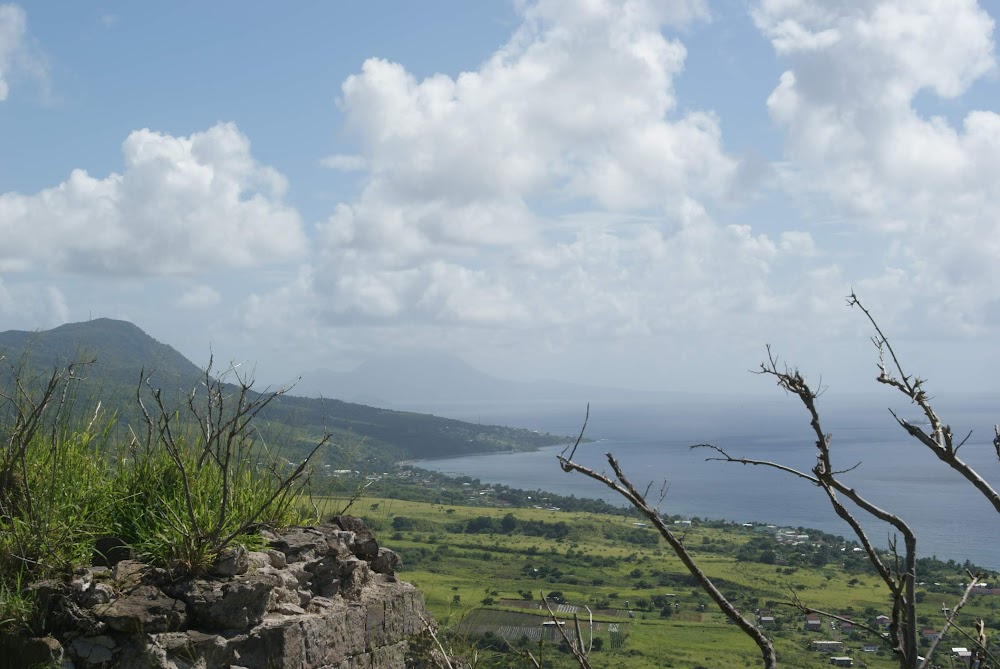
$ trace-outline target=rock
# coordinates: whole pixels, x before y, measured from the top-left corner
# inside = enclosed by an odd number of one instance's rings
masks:
[[[306,667],[329,667],[341,665],[348,659],[362,655],[366,650],[366,612],[361,606],[349,606],[341,600],[321,616],[308,614],[302,616],[270,618],[250,632],[245,638],[233,644],[234,662],[252,669],[298,669]]]
[[[354,533],[354,543],[347,545],[357,557],[364,560],[374,560],[378,555],[379,547],[372,533],[360,518],[345,515],[335,517],[332,522],[342,529]]]
[[[364,589],[373,582],[374,574],[366,562],[352,558],[343,564],[342,576],[339,582],[339,589],[338,594],[349,600],[355,600],[359,599]]]
[[[88,568],[77,568],[74,572],[70,582],[70,587],[75,591],[82,593],[89,589],[93,580],[93,574]]]
[[[308,580],[303,584],[313,593],[323,596],[331,596],[337,593],[338,587],[338,582],[342,575],[344,563],[339,560],[335,555],[326,555],[318,559],[308,562],[304,566],[304,570],[308,575]]]
[[[119,560],[112,569],[104,567],[77,570],[67,582],[54,580],[34,584],[31,589],[40,609],[37,623],[54,632],[49,639],[0,638],[0,667],[40,665],[82,669],[117,666],[156,669],[210,669],[216,667],[268,669],[429,669],[433,663],[419,664],[427,656],[424,620],[431,620],[417,589],[395,580],[393,573],[401,561],[392,551],[379,548],[367,528],[356,518],[342,517],[326,525],[295,528],[268,537],[270,549],[254,553],[235,547],[216,560],[213,577],[169,580],[167,572],[130,559]]]
[[[372,570],[377,573],[394,576],[396,570],[402,566],[402,561],[398,555],[391,550],[384,548],[379,548],[378,554],[376,558],[372,560],[370,565]]]
[[[110,636],[103,635],[92,637],[83,637],[75,639],[70,646],[70,650],[76,657],[87,665],[98,665],[107,663],[112,660],[116,642]]]
[[[250,551],[247,555],[249,564],[249,568],[254,570],[273,566],[272,565],[271,558],[266,552]]]
[[[276,613],[292,616],[293,615],[300,615],[305,613],[305,610],[299,605],[288,602],[285,602],[278,605],[274,611]]]
[[[109,603],[114,596],[114,590],[109,584],[103,583],[95,583],[89,590],[84,593],[80,599],[80,604],[86,608],[92,608],[96,606]]]
[[[290,529],[270,542],[270,547],[284,554],[288,562],[295,562],[303,560],[314,554],[320,549],[323,555],[328,551],[326,535],[322,532],[312,527],[299,527]]]
[[[282,569],[286,566],[287,562],[285,554],[278,550],[272,549],[267,549],[265,552],[268,556],[270,560],[271,566],[277,569]]]
[[[212,630],[244,630],[260,623],[267,611],[268,600],[273,589],[280,584],[280,579],[273,575],[257,572],[240,576],[223,582],[200,580],[191,582],[181,596],[189,605],[193,619],[201,629]]]
[[[245,574],[249,568],[249,562],[248,553],[245,547],[237,544],[228,547],[219,554],[209,569],[209,573],[214,576],[225,577],[240,575]]]
[[[142,572],[150,567],[142,562],[130,559],[125,559],[117,562],[112,569],[112,578],[121,589],[129,589],[142,583]]]
[[[100,606],[94,609],[100,619],[113,629],[120,632],[148,634],[179,630],[185,626],[187,619],[186,607],[183,602],[169,597],[154,586],[141,585],[128,594],[108,604]]]
[[[9,634],[0,634],[0,665],[12,668],[29,667],[59,667],[64,665],[64,649],[57,639],[50,636],[35,638]]]
[[[29,592],[35,603],[32,626],[56,634],[72,631],[77,635],[94,635],[103,633],[104,624],[90,610],[80,607],[74,598],[81,595],[68,584],[52,579],[48,579],[32,584],[29,588]]]
[[[151,643],[162,649],[167,660],[176,668],[200,665],[191,663],[191,658],[199,658],[201,666],[206,668],[228,666],[232,655],[225,638],[214,634],[208,634],[194,630],[183,632],[168,633],[152,635]]]
[[[307,611],[310,613],[321,613],[331,608],[335,605],[333,600],[327,598],[318,596],[311,599],[307,606]]]

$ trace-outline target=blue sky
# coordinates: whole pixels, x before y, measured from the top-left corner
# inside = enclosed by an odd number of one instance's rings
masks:
[[[861,315],[843,306],[851,288],[873,309],[918,371],[945,389],[991,389],[1000,317],[1000,99],[993,5],[965,0],[560,0],[475,2],[261,3],[7,3],[0,11],[0,329],[38,329],[99,316],[128,319],[201,364],[208,356],[253,361],[262,381],[282,382],[312,368],[349,369],[372,355],[443,349],[498,377],[545,378],[642,388],[773,392],[750,373],[766,344],[837,390],[871,389],[874,356]]]

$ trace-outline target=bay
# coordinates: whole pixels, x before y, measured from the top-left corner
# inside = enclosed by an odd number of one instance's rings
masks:
[[[634,484],[655,499],[665,492],[660,509],[666,514],[819,529],[828,533],[850,536],[850,527],[835,515],[821,488],[771,468],[705,460],[714,454],[706,449],[690,449],[691,444],[710,442],[734,456],[773,461],[808,472],[815,463],[815,435],[801,406],[786,398],[693,397],[663,405],[612,405],[592,407],[586,434],[593,441],[581,443],[575,458],[584,465],[611,472],[603,454],[612,452]],[[977,490],[902,430],[889,413],[884,398],[853,396],[822,401],[823,431],[832,435],[833,465],[838,469],[855,468],[840,477],[875,504],[902,517],[915,530],[919,557],[934,556],[1000,570],[1000,516]],[[475,455],[414,463],[419,467],[516,487],[625,503],[615,492],[580,474],[562,472],[555,459],[564,447],[550,447],[534,452]],[[994,398],[963,396],[939,403],[939,415],[949,417],[959,441],[971,430],[972,435],[959,454],[996,488],[1000,483],[1000,466],[992,443],[993,425],[999,404]],[[526,406],[468,404],[419,408],[451,417],[566,434],[579,433],[585,411],[582,407],[551,404]],[[885,548],[894,534],[891,527],[857,513],[874,544]],[[904,404],[894,410],[906,420],[920,420],[916,407]]]

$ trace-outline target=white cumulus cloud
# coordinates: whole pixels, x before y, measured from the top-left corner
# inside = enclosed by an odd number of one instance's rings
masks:
[[[993,20],[975,0],[880,0],[856,1],[763,0],[752,12],[756,23],[788,67],[767,101],[771,116],[786,132],[787,175],[790,189],[828,198],[860,233],[874,232],[873,242],[886,249],[877,266],[865,268],[873,291],[896,285],[905,277],[901,291],[935,301],[939,313],[933,322],[953,330],[975,330],[979,308],[994,297],[993,285],[1000,281],[1000,221],[995,214],[1000,206],[1000,116],[993,110],[967,109],[961,121],[921,113],[920,94],[961,103],[961,98],[979,79],[997,72]]]
[[[283,200],[287,186],[284,177],[272,168],[259,164],[251,154],[249,141],[234,124],[221,123],[205,131],[180,138],[145,129],[132,132],[122,145],[124,170],[99,179],[78,168],[64,182],[34,194],[7,193],[0,196],[0,267],[10,271],[38,268],[84,274],[155,275],[187,275],[228,267],[254,267],[298,258],[307,247],[298,212]]]
[[[684,66],[687,49],[671,32],[677,27],[709,16],[705,3],[637,0],[561,2],[519,3],[522,22],[510,39],[476,70],[417,78],[404,65],[373,57],[343,83],[341,106],[359,150],[327,159],[329,167],[367,171],[359,198],[341,204],[319,228],[320,262],[298,287],[310,294],[329,323],[373,323],[388,321],[521,330],[583,327],[586,336],[603,337],[627,332],[642,336],[690,324],[704,328],[758,309],[773,310],[767,279],[773,263],[815,253],[808,234],[773,241],[749,228],[718,226],[706,212],[704,202],[724,198],[738,176],[738,161],[725,152],[718,118],[709,110],[679,109],[674,83]],[[289,301],[286,290],[254,297],[253,309]]]

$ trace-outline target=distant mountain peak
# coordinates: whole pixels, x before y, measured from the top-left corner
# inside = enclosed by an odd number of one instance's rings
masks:
[[[96,359],[98,364],[93,372],[98,376],[117,382],[135,383],[141,370],[154,371],[159,378],[194,383],[201,376],[201,370],[173,348],[154,339],[133,323],[109,318],[97,318],[86,321],[63,324],[52,329],[30,332],[13,330],[0,333],[0,354],[6,355],[6,362],[10,364],[27,356],[33,368],[42,370],[85,359]]]

